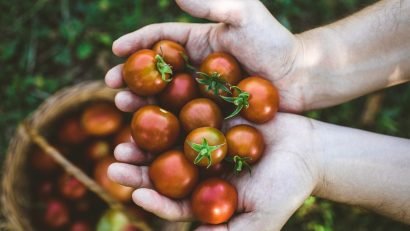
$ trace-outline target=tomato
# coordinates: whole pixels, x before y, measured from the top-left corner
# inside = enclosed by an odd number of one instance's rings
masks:
[[[122,120],[123,120],[121,112],[112,104],[102,102],[100,103],[96,103],[86,108],[83,112],[81,119],[82,126],[87,133],[91,135],[98,136],[105,136],[110,135],[118,131],[122,124]]]
[[[221,161],[220,163],[213,165],[208,168],[201,168],[199,171],[201,179],[202,178],[219,177],[223,175],[228,172],[231,168],[227,163],[226,161]]]
[[[101,159],[109,155],[112,155],[112,151],[110,145],[107,141],[103,140],[92,140],[87,146],[85,150],[86,157],[90,160],[96,161]]]
[[[70,222],[70,217],[69,210],[66,204],[61,201],[57,199],[52,199],[48,200],[45,206],[45,210],[42,218],[44,223],[48,227],[53,229],[57,229],[62,228]]]
[[[168,85],[163,92],[160,93],[158,97],[160,105],[164,108],[171,111],[176,113],[179,112],[182,107],[191,100],[198,97],[198,88],[196,80],[190,75],[186,73],[182,73],[174,75],[172,81]]]
[[[210,224],[220,224],[229,220],[237,209],[238,200],[238,196],[235,187],[226,181],[218,178],[212,178],[202,182],[197,186],[192,195],[191,200],[192,211],[196,218],[202,222]]]
[[[94,178],[98,184],[102,187],[112,196],[118,200],[122,202],[127,202],[131,201],[131,197],[134,190],[133,188],[121,185],[111,180],[108,176],[107,172],[110,165],[115,162],[115,161],[114,157],[110,156],[108,156],[98,162],[94,170]]]
[[[90,224],[86,221],[79,220],[74,222],[70,225],[69,231],[91,231],[93,230]]]
[[[118,145],[122,143],[123,143],[131,142],[131,130],[130,126],[124,126],[115,136],[113,140],[113,146],[114,148]]]
[[[185,66],[185,61],[183,57],[187,55],[185,50],[184,47],[177,43],[173,41],[167,40],[160,40],[162,41],[158,41],[153,47],[152,50],[163,57],[166,63],[168,63],[174,71],[180,71],[184,70]]]
[[[152,105],[148,105],[141,108],[134,114],[131,125],[131,132],[134,140],[137,146],[146,151],[156,153],[164,151],[169,148],[173,146],[179,137],[180,127],[178,119],[171,113],[157,106]]]
[[[66,173],[64,173],[59,179],[59,190],[62,196],[68,199],[72,200],[76,200],[81,198],[84,197],[87,192],[87,190],[86,186],[82,184],[79,180],[72,176]]]
[[[190,132],[186,138],[184,144],[184,152],[187,158],[191,161],[200,166],[207,167],[218,164],[223,160],[227,153],[227,146],[226,139],[222,132],[215,128],[211,127],[201,127],[203,128],[198,128]]]
[[[189,102],[184,106],[180,112],[179,117],[182,126],[187,133],[197,128],[204,127],[212,127],[220,129],[221,128],[223,119],[221,110],[214,102],[208,99],[204,98],[198,98],[200,99],[195,99]]]
[[[59,164],[56,162],[52,156],[46,153],[41,149],[37,147],[36,147],[33,152],[30,158],[30,161],[31,165],[35,170],[45,174],[49,174],[55,171],[59,168]]]
[[[157,54],[154,50],[143,49],[135,53],[128,58],[123,67],[123,78],[127,85],[136,95],[143,96],[151,96],[156,94],[160,92],[165,88],[167,84],[166,80],[170,78],[170,74],[165,72],[163,77],[157,66]]]
[[[88,136],[82,126],[79,118],[73,116],[63,120],[60,125],[58,131],[58,136],[59,140],[61,143],[70,144],[79,144],[83,142],[87,139]]]
[[[251,126],[247,125],[238,125],[229,129],[226,134],[226,137],[228,145],[228,153],[233,159],[236,165],[236,170],[241,171],[244,164],[247,165],[256,163],[260,159],[263,154],[265,147],[263,136],[257,129]]]
[[[215,77],[215,73],[219,74],[221,79],[225,81],[231,85],[236,85],[240,81],[242,76],[241,71],[239,64],[234,57],[226,53],[218,52],[209,54],[202,63],[200,67],[200,72],[204,73],[211,77]],[[203,96],[210,98],[219,102],[223,101],[217,96],[215,96],[212,90],[207,91],[207,85],[201,84],[200,86],[200,90]],[[226,96],[226,92],[224,92],[219,88],[219,94]]]
[[[196,184],[198,179],[198,171],[195,165],[191,161],[187,160],[183,152],[178,150],[170,150],[158,156],[151,164],[149,168],[149,176],[153,184],[155,189],[162,194],[168,197],[175,199],[181,199],[187,196],[192,190]]]
[[[264,123],[272,119],[275,115],[278,110],[279,104],[279,96],[278,92],[276,88],[272,83],[267,80],[260,77],[248,77],[241,81],[237,86],[243,91],[249,93],[249,107],[243,108],[241,112],[241,116],[250,121],[259,124]],[[234,96],[238,96],[238,92],[234,91]]]

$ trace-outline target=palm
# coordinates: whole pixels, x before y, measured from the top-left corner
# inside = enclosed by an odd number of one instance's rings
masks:
[[[273,230],[280,229],[284,223],[312,192],[315,185],[316,173],[311,170],[312,163],[314,158],[306,155],[312,150],[304,146],[299,146],[295,140],[306,139],[309,135],[309,124],[308,119],[297,116],[285,114],[278,114],[275,120],[259,128],[264,135],[267,146],[264,157],[252,169],[252,174],[243,173],[239,175],[231,175],[227,177],[236,187],[238,191],[238,215],[231,220],[228,226],[224,225],[220,227],[236,230],[247,225],[253,229],[262,230],[266,229]],[[161,195],[153,190],[147,174],[147,166],[137,165],[147,161],[147,157],[138,150],[134,144],[128,143],[119,146],[116,150],[116,157],[121,161],[127,163],[117,163],[110,166],[109,173],[112,178],[122,184],[138,188],[134,193],[133,198],[135,203],[165,219],[174,220],[192,220],[192,215],[188,201],[174,201]],[[228,126],[245,122],[239,119],[229,121]],[[124,149],[130,149],[134,148],[133,154],[128,151],[124,152]]]

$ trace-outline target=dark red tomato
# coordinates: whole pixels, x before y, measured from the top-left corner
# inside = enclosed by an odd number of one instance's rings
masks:
[[[98,136],[105,136],[110,135],[114,133],[119,130],[122,124],[123,118],[121,113],[114,105],[109,103],[102,102],[91,105],[84,110],[81,118],[81,122],[82,126],[87,133],[91,135]]]
[[[72,176],[66,173],[59,178],[59,190],[61,195],[65,198],[72,200],[76,200],[84,197],[87,192],[87,190],[86,186],[82,184],[79,180]]]
[[[76,221],[72,223],[69,229],[69,231],[91,231],[93,230],[91,226],[88,222],[84,221]]]
[[[187,158],[191,161],[195,163],[200,166],[207,167],[220,163],[225,157],[227,153],[227,146],[226,139],[222,132],[215,128],[211,127],[201,127],[203,128],[198,128],[190,132],[186,138],[184,144],[184,152]]]
[[[36,147],[30,158],[31,160],[30,162],[33,168],[34,169],[42,173],[49,174],[53,172],[58,169],[59,166],[57,162],[49,155],[39,148]]]
[[[218,52],[209,54],[202,63],[200,67],[200,71],[208,75],[212,75],[214,73],[218,73],[222,79],[232,85],[236,85],[240,81],[242,77],[241,70],[239,64],[234,57],[226,53]],[[200,89],[201,93],[206,97],[216,100],[217,102],[221,102],[221,100],[217,95],[216,97],[212,91],[206,91],[207,86],[201,84]],[[220,94],[226,96],[226,94],[220,90]]]
[[[238,85],[240,89],[250,94],[249,99],[249,108],[244,108],[241,112],[241,116],[250,121],[261,124],[266,122],[272,119],[275,115],[278,110],[279,104],[279,96],[278,92],[276,88],[272,83],[267,80],[260,77],[248,77],[241,81]],[[238,91],[234,91],[234,96],[238,95]]]
[[[221,110],[214,102],[208,99],[204,98],[198,98],[200,99],[195,99],[189,102],[184,106],[180,112],[179,117],[182,126],[186,132],[190,132],[196,128],[205,127],[212,127],[220,129],[221,128],[223,119]]]
[[[168,149],[174,145],[177,140],[179,136],[180,131],[180,127],[178,119],[171,113],[157,106],[152,105],[148,105],[139,109],[134,115],[132,121],[131,128],[131,132],[134,140],[138,147],[146,151],[156,153],[164,151]]]
[[[160,93],[158,97],[161,106],[166,109],[176,113],[179,112],[182,107],[191,100],[198,97],[198,88],[196,80],[190,75],[186,73],[181,73],[173,76],[172,80],[165,89],[165,90]]]
[[[149,168],[149,176],[153,184],[155,189],[160,193],[168,197],[175,199],[181,199],[187,196],[192,190],[195,186],[198,180],[198,171],[196,166],[191,162],[187,160],[183,152],[178,150],[172,150],[164,153],[157,157],[151,164]]]
[[[51,199],[46,203],[45,208],[45,210],[43,216],[43,220],[44,224],[50,228],[56,229],[61,228],[68,224],[70,220],[70,216],[68,208],[65,203],[57,199]]]
[[[157,53],[153,50],[143,49],[135,53],[128,58],[123,67],[123,76],[124,80],[129,88],[137,95],[142,96],[151,96],[156,94],[162,91],[166,86],[167,82],[162,79],[162,75],[157,69],[156,61],[156,57]],[[170,78],[169,74],[166,74],[166,79]]]
[[[183,57],[187,55],[185,50],[184,47],[177,43],[173,41],[167,40],[160,40],[162,41],[158,41],[153,47],[152,50],[163,57],[166,63],[170,65],[174,71],[180,71],[184,70],[185,66],[185,61]]]
[[[233,185],[224,180],[217,178],[212,178],[207,180],[206,180],[199,184],[194,191],[191,198],[191,202],[192,210],[196,218],[202,222],[210,224],[220,224],[225,222],[229,220],[237,209],[238,199],[237,191]]]
[[[231,170],[232,168],[225,161],[221,161],[221,162],[215,165],[213,165],[208,168],[202,168],[199,170],[201,179],[202,178],[219,177],[220,177]]]
[[[66,144],[79,144],[83,142],[87,139],[88,136],[84,130],[81,125],[80,118],[76,117],[70,117],[68,118],[67,118],[62,121],[58,131],[58,137],[60,142]]]
[[[250,164],[254,164],[260,159],[263,154],[265,147],[263,136],[257,129],[251,126],[247,125],[238,125],[229,129],[226,134],[226,137],[228,145],[228,153],[231,157],[238,156],[245,159],[246,163]]]

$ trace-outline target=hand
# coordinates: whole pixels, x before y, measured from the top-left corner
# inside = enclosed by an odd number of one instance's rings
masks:
[[[245,171],[239,175],[228,176],[228,180],[234,184],[238,191],[238,212],[227,224],[216,226],[202,226],[198,230],[279,230],[293,213],[314,190],[318,181],[319,171],[315,148],[313,122],[306,118],[294,115],[279,113],[274,120],[257,128],[264,134],[266,145],[265,154],[257,164],[252,166],[252,175]],[[163,196],[154,190],[148,175],[148,167],[144,165],[151,160],[153,156],[147,156],[132,143],[119,144],[115,150],[115,156],[120,163],[112,164],[108,171],[110,178],[121,184],[137,188],[133,194],[133,200],[136,204],[166,220],[181,221],[192,220],[193,216],[190,207],[189,200],[175,201]],[[228,127],[245,122],[239,118],[228,122]]]
[[[177,0],[178,5],[185,11],[194,16],[222,23],[201,24],[169,23],[153,24],[123,36],[113,43],[113,52],[119,56],[127,56],[140,49],[149,48],[157,41],[163,39],[169,39],[184,44],[194,64],[199,64],[210,52],[221,51],[229,53],[236,57],[248,73],[252,75],[258,75],[272,80],[279,90],[281,102],[280,106],[282,111],[300,112],[304,110],[305,89],[309,90],[309,86],[304,86],[304,74],[300,67],[303,55],[299,39],[283,27],[270,13],[260,1],[252,0],[237,1],[233,0],[210,0],[206,1],[190,0]],[[129,111],[134,111],[136,107],[133,103],[134,95],[127,91],[119,93],[116,99],[117,106],[122,110]],[[118,65],[109,71],[106,76],[106,82],[109,87],[117,88],[123,85],[121,73],[122,65]]]

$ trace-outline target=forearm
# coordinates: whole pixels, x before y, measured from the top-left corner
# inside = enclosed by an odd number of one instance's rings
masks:
[[[392,0],[379,2],[347,18],[332,24],[309,31],[300,35],[305,55],[303,62],[307,71],[308,78],[309,93],[306,97],[306,109],[312,109],[321,108],[338,104],[379,89],[398,84],[410,80],[410,1],[404,0]]]
[[[335,201],[356,205],[366,208],[404,222],[410,223],[410,140],[386,136],[358,130],[320,123],[316,132],[319,141],[325,148],[320,151],[322,172],[317,189],[315,191],[315,195]]]

